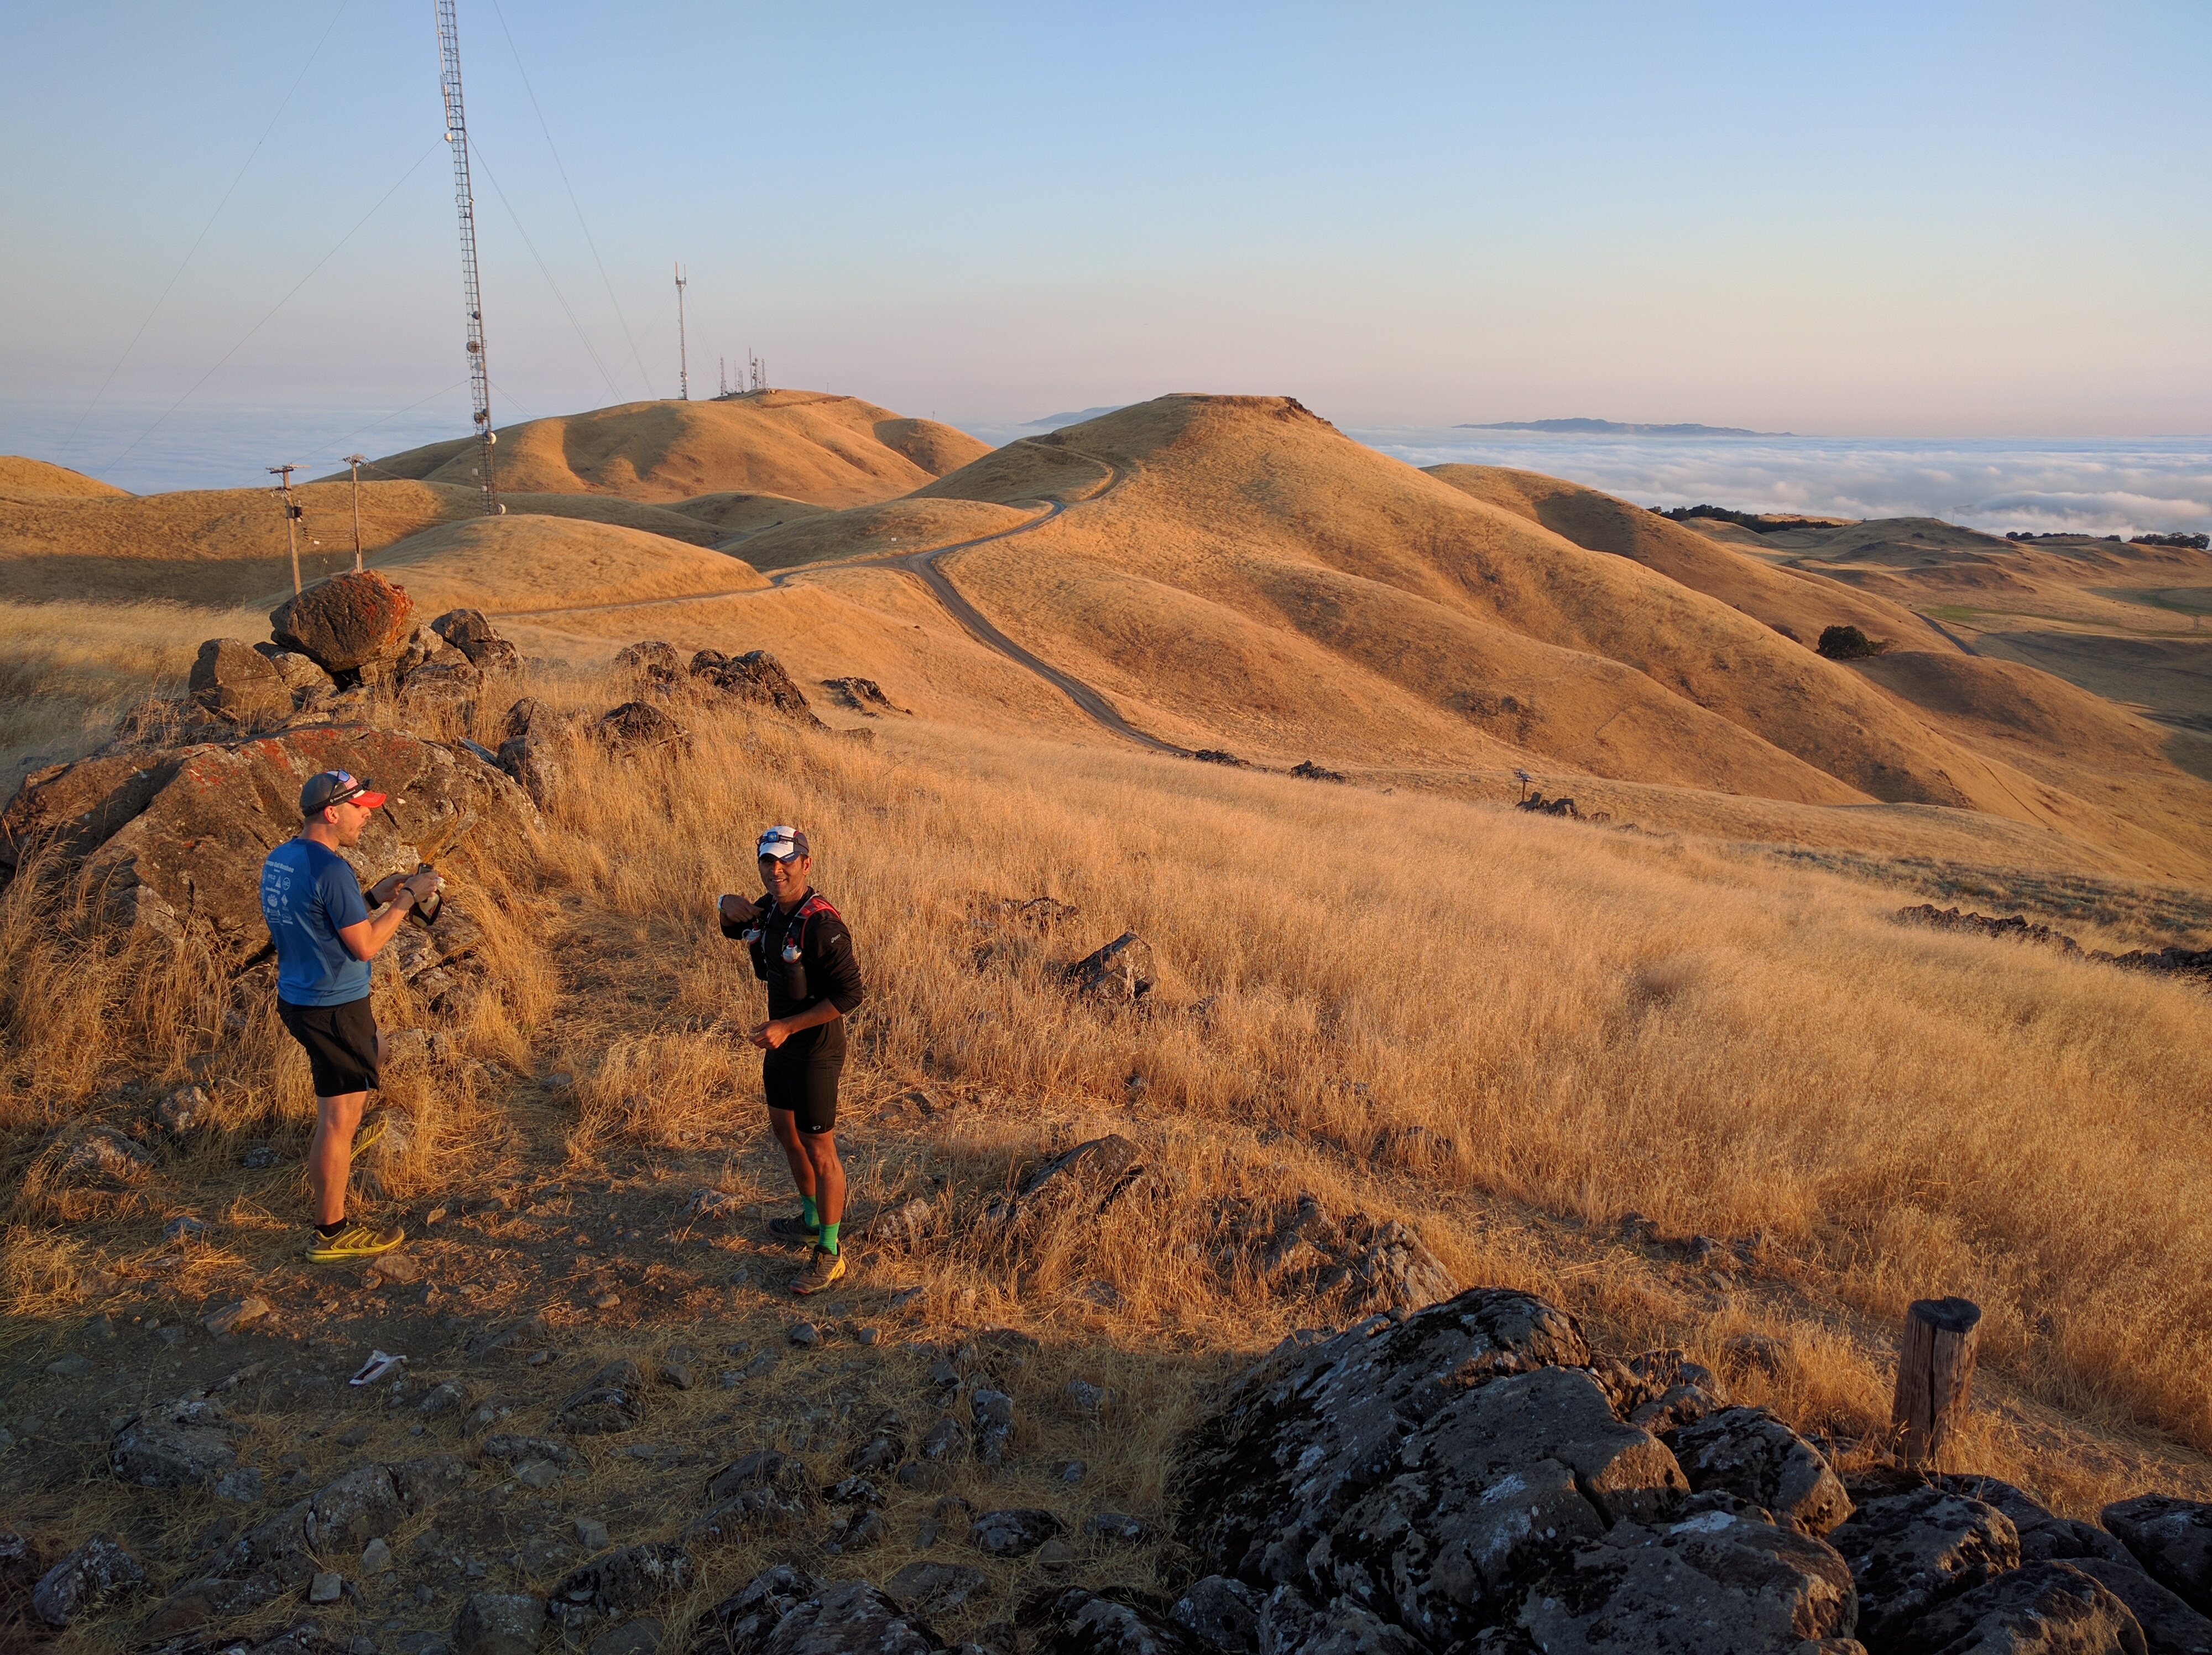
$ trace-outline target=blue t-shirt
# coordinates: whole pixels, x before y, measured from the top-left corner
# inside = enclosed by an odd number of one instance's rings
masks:
[[[278,999],[295,1006],[325,1007],[350,1003],[369,995],[371,977],[370,963],[355,958],[337,933],[368,918],[368,909],[354,872],[342,858],[314,841],[298,837],[272,850],[263,867],[259,901],[278,956]]]

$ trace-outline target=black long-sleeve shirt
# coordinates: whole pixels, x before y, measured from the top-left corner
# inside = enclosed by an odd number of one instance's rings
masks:
[[[864,1001],[866,993],[848,926],[833,905],[810,888],[797,906],[787,912],[765,896],[759,901],[758,934],[749,948],[755,976],[767,984],[769,1019],[786,1019],[827,1001],[842,1014],[832,1022],[794,1032],[779,1050],[794,1056],[808,1055],[826,1059],[844,1054],[844,1018]],[[794,994],[793,973],[781,958],[787,940],[798,942],[804,994]],[[738,935],[749,927],[723,922],[726,934]]]

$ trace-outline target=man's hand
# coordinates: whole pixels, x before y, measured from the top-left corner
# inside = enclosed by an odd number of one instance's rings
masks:
[[[740,924],[758,916],[759,908],[757,901],[730,894],[724,894],[718,900],[718,911],[720,918],[732,924]]]
[[[380,907],[392,901],[397,891],[408,876],[402,873],[395,873],[387,875],[371,886],[367,893],[368,906]]]
[[[776,1050],[788,1038],[793,1031],[788,1023],[780,1020],[770,1020],[754,1028],[748,1037],[754,1046],[767,1050]]]
[[[417,907],[424,906],[442,889],[442,878],[433,871],[425,869],[406,877],[401,883],[410,891]]]

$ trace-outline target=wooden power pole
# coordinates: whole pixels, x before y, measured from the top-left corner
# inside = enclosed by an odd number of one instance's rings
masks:
[[[297,466],[287,464],[266,468],[270,474],[279,475],[281,479],[277,490],[283,499],[287,526],[292,576],[295,598],[302,590],[296,542],[296,523],[304,513],[293,501],[289,490],[289,476]]]
[[[366,455],[356,453],[346,457],[352,472],[353,527],[355,558],[354,572],[362,572],[363,565],[359,500],[359,485],[358,469],[360,465],[366,462]]]
[[[1900,1344],[1893,1415],[1900,1457],[1909,1467],[1940,1469],[1940,1453],[1964,1416],[1971,1395],[1982,1311],[1963,1297],[1916,1301],[1911,1305]]]

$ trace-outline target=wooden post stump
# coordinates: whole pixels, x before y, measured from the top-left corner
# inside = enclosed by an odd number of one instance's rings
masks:
[[[1968,1404],[1974,1372],[1981,1310],[1968,1299],[1954,1297],[1912,1303],[1901,1339],[1893,1416],[1899,1451],[1907,1466],[1940,1470],[1940,1454]]]

